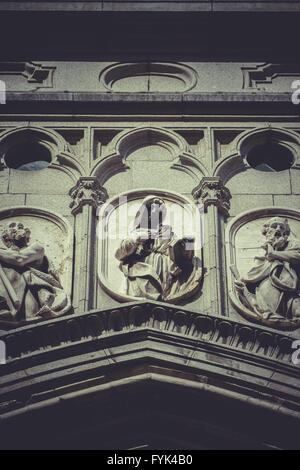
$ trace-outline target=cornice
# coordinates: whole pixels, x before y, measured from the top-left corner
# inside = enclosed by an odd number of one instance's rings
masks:
[[[228,348],[243,354],[285,364],[296,370],[291,361],[293,333],[282,333],[276,330],[255,325],[242,321],[233,320],[224,316],[208,315],[196,313],[184,308],[173,307],[160,302],[131,302],[115,308],[100,310],[94,310],[78,315],[70,315],[36,324],[24,326],[1,334],[0,339],[5,342],[7,348],[8,362],[26,358],[43,351],[87,341],[125,335],[141,329],[158,331],[161,336],[168,335],[178,335],[192,343],[197,343],[215,345],[222,348]],[[122,343],[126,342],[123,338]]]

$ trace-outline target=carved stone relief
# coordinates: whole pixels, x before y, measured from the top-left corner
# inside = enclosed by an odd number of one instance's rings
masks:
[[[116,135],[107,147],[106,154],[95,161],[91,174],[96,177],[101,185],[105,186],[109,193],[116,194],[116,187],[119,193],[144,187],[162,189],[173,191],[174,187],[178,193],[189,194],[206,171],[200,159],[192,153],[187,142],[177,133],[165,128],[142,126],[137,128],[124,131]],[[148,175],[145,185],[145,171]]]
[[[0,327],[18,326],[28,322],[57,317],[69,312],[71,308],[70,296],[71,284],[70,230],[67,224],[52,214],[37,209],[17,208],[0,214],[1,218],[0,227],[1,231],[0,264]]]
[[[179,63],[163,62],[138,62],[136,63],[120,63],[109,66],[101,72],[100,81],[109,91],[120,92],[185,92],[193,88],[197,82],[197,73],[190,67]]]
[[[45,66],[41,64],[37,64],[32,62],[2,62],[0,65],[0,75],[3,80],[10,84],[10,88],[14,90],[23,90],[27,89],[33,91],[43,88],[53,88],[53,77],[56,67],[50,66]]]
[[[94,177],[81,177],[78,181],[76,185],[70,190],[70,195],[72,199],[70,206],[73,215],[75,215],[82,210],[82,207],[87,204],[92,206],[96,208],[103,203],[103,202],[107,197],[107,193],[105,189],[99,184],[98,180]]]
[[[199,288],[202,277],[202,264],[200,256],[200,214],[197,227],[195,226],[196,208],[194,213],[191,204],[185,204],[184,200],[170,193],[140,191],[127,194],[128,203],[122,205],[116,200],[111,202],[108,208],[104,206],[100,221],[98,234],[100,238],[99,278],[102,285],[112,296],[124,301],[134,300],[138,298],[149,299],[174,303],[186,300]]]
[[[260,213],[256,213],[257,217],[253,219],[253,213],[249,215],[250,221],[242,217],[243,222],[240,226],[236,218],[229,229],[228,252],[229,258],[231,282],[231,299],[234,306],[247,319],[273,327],[294,329],[300,327],[300,242],[299,238],[300,230],[300,213],[295,217],[296,211],[285,211],[273,208]]]
[[[286,64],[262,63],[252,66],[242,67],[243,79],[243,88],[246,89],[265,91],[276,91],[280,92],[285,91],[290,91],[292,82],[300,77],[300,68],[299,64]]]
[[[204,206],[204,210],[206,211],[208,206],[213,205],[217,207],[225,216],[228,216],[230,207],[230,199],[231,197],[230,192],[224,185],[222,181],[219,177],[203,177],[199,185],[193,189],[193,197],[197,200],[201,201]]]

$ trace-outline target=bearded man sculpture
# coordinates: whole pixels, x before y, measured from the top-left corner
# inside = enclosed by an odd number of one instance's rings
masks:
[[[123,240],[115,255],[120,262],[120,268],[126,278],[126,294],[130,296],[175,303],[191,296],[199,286],[202,275],[200,259],[194,256],[194,237],[177,238],[171,227],[163,224],[167,211],[165,203],[161,198],[154,196],[148,196],[143,201],[135,217],[133,228],[129,236]]]
[[[263,226],[262,233],[266,238],[266,242],[263,247],[265,251],[265,256],[255,258],[257,265],[250,270],[245,278],[235,281],[235,287],[239,298],[242,303],[249,311],[253,313],[255,318],[263,320],[263,323],[276,326],[295,326],[300,325],[300,243],[295,239],[289,239],[290,233],[290,227],[287,220],[280,217],[273,217]]]
[[[64,291],[60,283],[58,276],[50,262],[46,256],[42,245],[36,242],[30,244],[30,230],[21,223],[12,223],[2,232],[2,240],[7,248],[0,248],[0,319],[1,323],[21,323],[43,317],[47,319],[62,315],[70,309],[70,302],[69,298]]]

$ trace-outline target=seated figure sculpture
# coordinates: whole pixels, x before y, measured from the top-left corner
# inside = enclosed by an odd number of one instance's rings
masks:
[[[69,298],[61,285],[57,274],[51,263],[45,255],[44,249],[41,244],[36,242],[30,244],[30,230],[21,223],[12,223],[2,232],[2,240],[7,248],[0,248],[0,323],[21,323],[40,318],[48,319],[62,315],[70,309],[70,302]]]
[[[235,287],[239,298],[243,305],[254,314],[254,318],[262,319],[267,324],[274,325],[297,324],[300,320],[300,243],[295,239],[290,239],[290,227],[287,220],[280,217],[273,217],[263,226],[262,233],[266,238],[266,242],[263,247],[265,251],[265,256],[255,258],[257,264],[248,273],[246,277],[235,281]]]
[[[120,262],[120,268],[126,278],[126,295],[161,301],[174,302],[188,298],[198,288],[202,275],[202,270],[199,258],[194,256],[194,250],[186,248],[188,243],[193,245],[195,237],[177,238],[171,227],[163,224],[167,211],[165,203],[162,199],[155,196],[149,196],[144,199],[140,208],[135,217],[133,229],[128,237],[122,241],[120,246],[115,255]]]

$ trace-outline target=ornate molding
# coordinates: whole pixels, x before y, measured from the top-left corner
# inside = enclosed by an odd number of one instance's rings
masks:
[[[48,167],[61,171],[69,176],[74,184],[79,176],[84,174],[85,170],[82,164],[72,151],[63,136],[61,135],[53,129],[52,129],[28,125],[8,129],[1,133],[0,138],[1,153],[0,154],[0,170],[7,168],[6,156],[10,149],[16,145],[25,146],[29,143],[37,144],[47,149],[51,156],[51,162]],[[1,162],[2,164],[4,168],[1,168]]]
[[[292,366],[291,359],[293,337],[274,330],[268,329],[241,321],[232,320],[227,317],[222,316],[199,314],[191,312],[184,308],[172,307],[159,302],[150,302],[144,301],[101,311],[95,310],[78,315],[59,318],[31,326],[22,327],[0,335],[0,339],[4,341],[7,347],[8,362],[17,358],[21,360],[33,353],[44,350],[46,352],[53,348],[65,348],[67,344],[105,339],[106,342],[110,336],[132,334],[136,330],[155,330],[166,338],[175,334],[197,343],[209,344],[239,353],[271,360]]]
[[[0,65],[0,75],[21,75],[26,79],[28,83],[36,84],[36,90],[40,88],[53,88],[53,77],[56,67],[51,66],[45,66],[31,62],[2,62]]]
[[[90,174],[96,176],[102,185],[113,175],[130,169],[130,163],[127,159],[131,152],[146,145],[157,145],[170,152],[170,169],[175,169],[183,172],[187,174],[197,182],[203,175],[207,174],[206,170],[198,159],[192,154],[188,144],[184,138],[174,131],[163,128],[146,126],[142,126],[137,128],[126,130],[116,135],[111,141],[108,147],[108,154],[103,157],[97,159]]]
[[[132,63],[119,63],[110,65],[100,73],[100,82],[104,87],[110,91],[123,91],[132,92],[131,88],[127,86],[128,89],[118,89],[118,84],[123,80],[131,79],[131,81],[135,79],[139,80],[136,91],[141,92],[163,92],[165,88],[160,89],[159,84],[155,81],[157,78],[161,81],[165,79],[170,87],[170,84],[174,92],[186,92],[194,88],[197,82],[197,74],[195,70],[189,66],[180,63],[164,62],[136,62]]]
[[[274,79],[278,77],[286,77],[291,79],[293,78],[295,79],[300,77],[300,64],[283,64],[265,63],[261,63],[254,66],[242,67],[243,79],[243,89],[267,90],[265,85],[272,85]]]
[[[192,191],[193,198],[202,202],[204,206],[204,210],[207,211],[207,207],[211,205],[215,205],[225,216],[229,216],[230,203],[229,201],[231,197],[229,190],[225,187],[223,183],[219,177],[204,177],[201,181],[199,185]]]
[[[96,208],[100,205],[105,201],[107,197],[107,193],[105,188],[103,188],[95,177],[81,177],[78,181],[76,185],[72,188],[69,193],[72,199],[70,206],[72,214],[75,215],[81,211],[84,205],[90,205]]]

